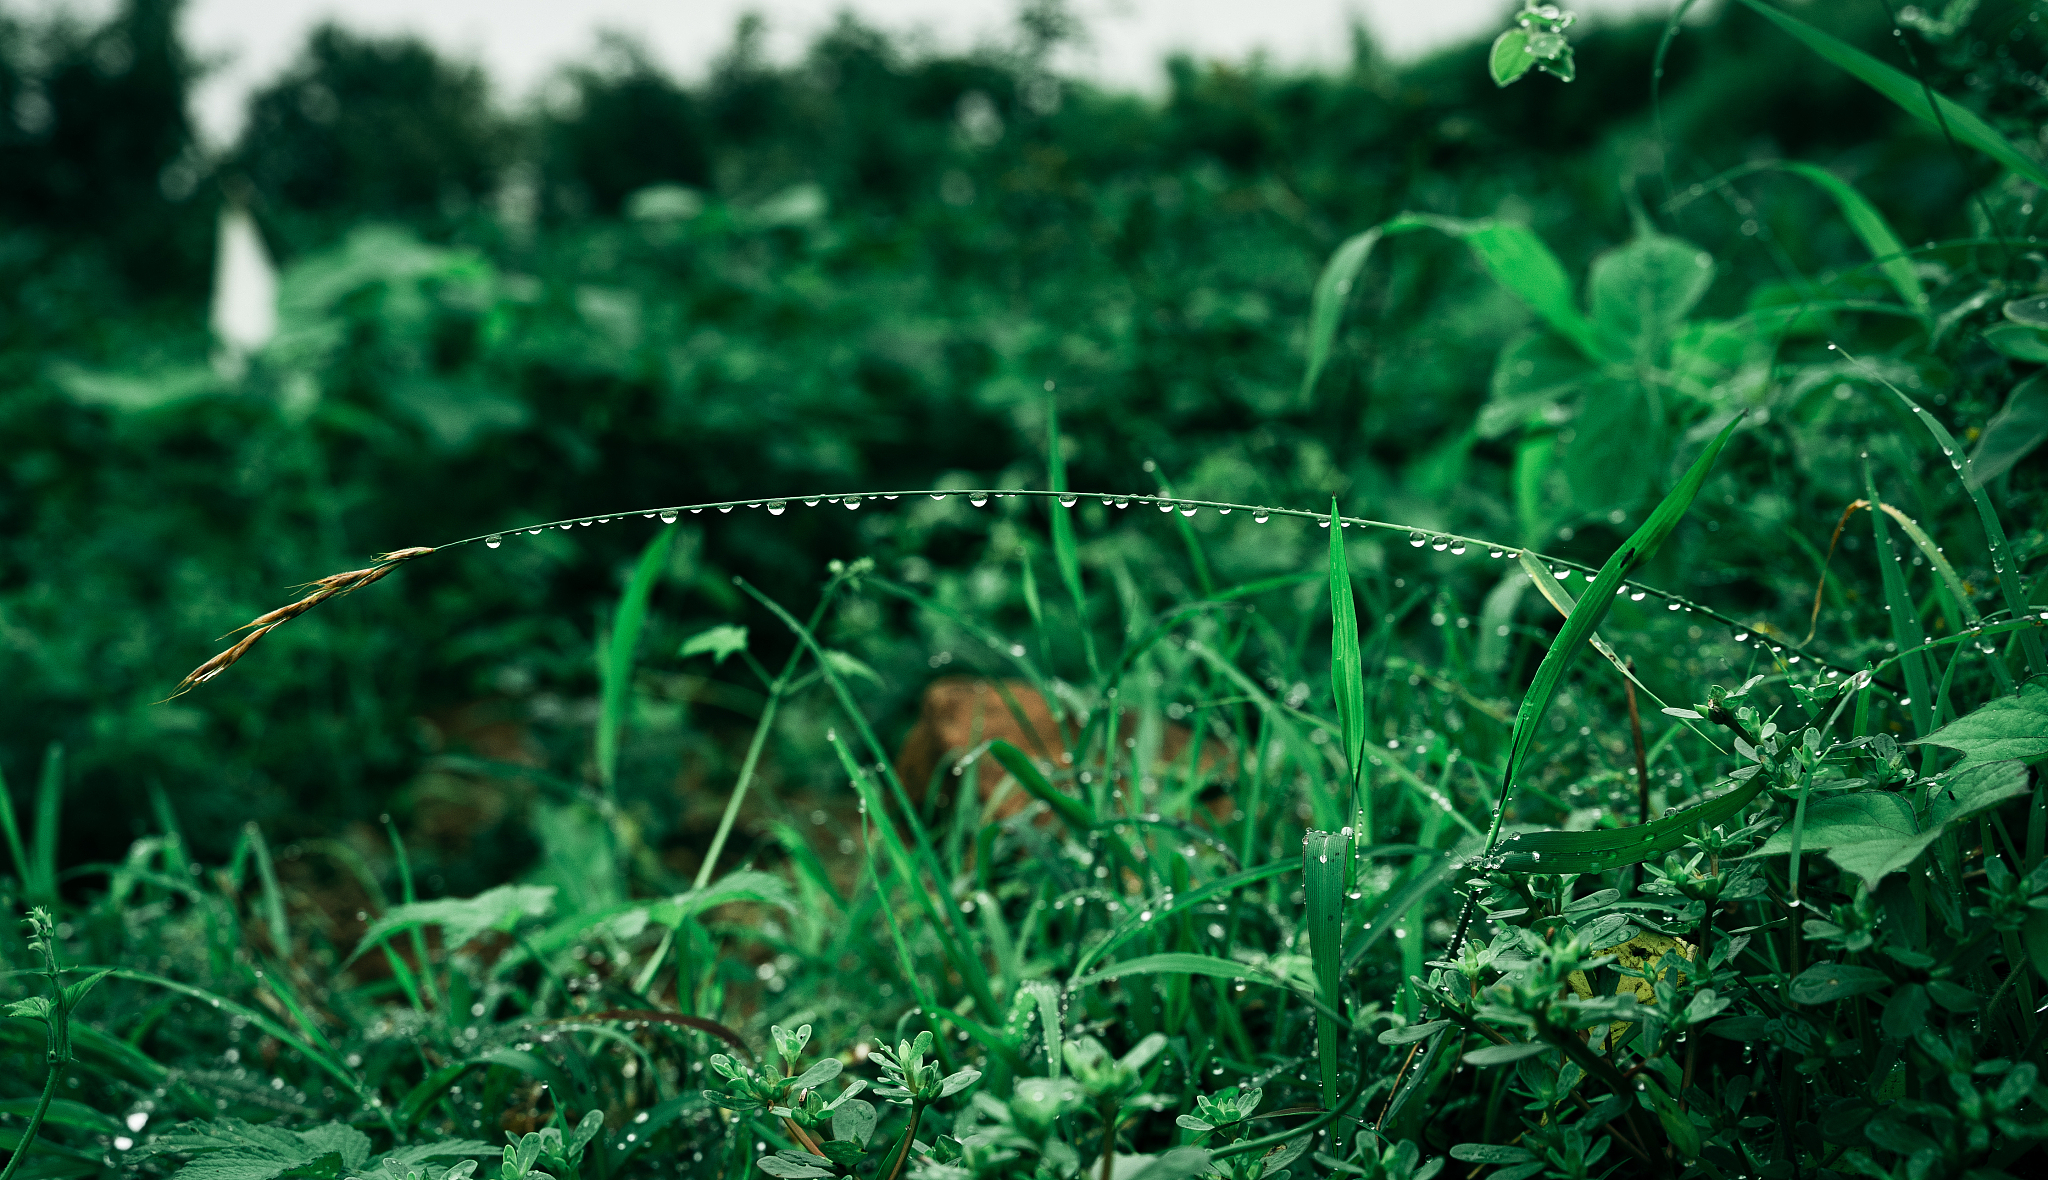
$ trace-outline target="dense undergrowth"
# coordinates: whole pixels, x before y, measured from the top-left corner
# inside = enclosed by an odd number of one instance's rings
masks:
[[[220,631],[271,571],[339,569],[368,518],[393,551],[195,675],[171,704],[95,713],[101,746],[190,743],[157,762],[55,744],[3,826],[31,936],[15,946],[2,1180],[128,1172],[206,1180],[421,1176],[1148,1177],[2030,1176],[2044,1163],[2043,992],[2048,986],[2048,592],[2040,588],[2048,312],[2035,225],[2043,181],[2032,9],[1903,11],[1919,56],[1891,67],[1759,4],[1743,20],[1805,73],[1838,72],[1929,128],[1867,143],[1862,174],[1754,158],[1721,175],[1629,167],[1618,245],[1574,250],[1500,200],[1432,202],[1421,184],[1297,240],[1231,218],[1294,208],[1285,187],[1195,163],[1151,179],[1073,185],[1071,201],[1121,211],[1095,242],[1129,239],[1138,207],[1234,229],[1170,235],[1094,271],[965,283],[942,255],[980,232],[979,257],[1084,259],[1076,214],[940,225],[972,202],[932,201],[905,231],[834,211],[846,188],[701,191],[614,182],[636,216],[531,233],[560,270],[475,242],[364,228],[287,269],[281,336],[232,383],[191,363],[124,374],[67,361],[43,376],[107,445],[249,432],[162,463],[246,462],[222,502],[272,487],[266,463],[315,489],[259,530],[283,541],[227,591],[195,564],[152,570],[158,592]],[[259,773],[214,796],[176,771],[227,735],[353,797],[243,824]],[[972,740],[905,782],[906,699],[953,672],[997,686]],[[130,768],[129,809],[84,822],[66,757]],[[176,538],[200,504],[71,540],[70,569],[140,535]],[[894,299],[903,371],[841,342]],[[1512,52],[1562,23],[1542,13],[1463,67],[1516,75]],[[423,756],[391,748],[390,697],[424,715]],[[1041,142],[952,196],[1037,175]],[[907,433],[900,400],[956,412],[930,433]],[[1574,88],[1598,82],[1599,45],[1578,43]],[[554,474],[607,468],[601,503]],[[41,670],[75,642],[42,621]],[[27,583],[54,618],[75,586]],[[1151,303],[1137,295],[1170,272],[1189,289]],[[1167,272],[1157,252],[1228,247]],[[1078,298],[1113,268],[1119,298]]]

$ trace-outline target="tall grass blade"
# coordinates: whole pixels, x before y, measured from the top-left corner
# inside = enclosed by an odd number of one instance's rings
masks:
[[[1936,572],[1952,606],[1950,623],[1958,630],[1980,628],[1983,620],[1952,564],[1919,524],[1895,506],[1887,503],[1878,503],[1877,508],[1892,517]],[[2012,675],[2002,659],[1994,658],[1989,661],[1993,673],[2004,691],[2010,691],[2015,684]]]
[[[596,761],[601,784],[609,797],[615,793],[619,743],[630,698],[634,655],[644,629],[651,592],[665,564],[675,535],[675,528],[662,528],[643,550],[622,595],[602,651],[600,665],[601,709],[596,740]]]
[[[18,880],[25,896],[33,898],[31,863],[25,848],[13,802],[3,774],[0,774],[0,832],[4,832],[6,842]]]
[[[64,751],[61,744],[51,743],[47,749],[38,786],[36,828],[33,834],[32,880],[28,882],[31,898],[42,904],[55,906],[58,896],[58,851],[60,839],[64,785]]]
[[[1849,225],[1870,252],[1880,269],[1908,307],[1923,317],[1930,312],[1931,306],[1911,257],[1881,212],[1851,184],[1823,168],[1809,163],[1794,161],[1771,166],[1808,180],[1828,194],[1835,202]]]
[[[1304,886],[1312,965],[1323,1006],[1331,1012],[1341,1012],[1340,972],[1344,956],[1342,941],[1342,917],[1352,841],[1347,835],[1312,830],[1304,836],[1303,857]],[[1324,1014],[1316,1020],[1317,1046],[1324,1106],[1328,1107],[1337,1099],[1338,1056],[1344,1042],[1337,1021]]]
[[[1684,846],[1686,838],[1702,825],[1710,828],[1729,820],[1760,793],[1767,777],[1759,772],[1741,786],[1702,803],[1642,825],[1582,832],[1547,831],[1518,834],[1490,864],[1510,873],[1592,873],[1622,868],[1649,860]]]
[[[1098,659],[1091,632],[1087,624],[1088,609],[1070,508],[1065,502],[1067,478],[1058,425],[1057,406],[1048,395],[1048,455],[1050,487],[1057,495],[1049,502],[1050,532],[1056,565],[1076,611],[1077,626],[1091,676],[1099,677]]]
[[[1333,498],[1330,523],[1329,588],[1332,617],[1332,648],[1331,671],[1332,690],[1340,725],[1344,763],[1348,779],[1347,805],[1357,816],[1362,839],[1371,842],[1370,792],[1360,790],[1365,782],[1363,756],[1366,728],[1366,697],[1355,604],[1337,503]]]
[[[1495,810],[1487,843],[1489,852],[1496,841],[1522,760],[1527,756],[1536,732],[1573,659],[1593,635],[1625,577],[1648,560],[1672,532],[1689,507],[1712,466],[1741,419],[1731,420],[1629,539],[1604,564],[1590,587],[1575,605],[1547,651],[1518,710],[1504,767],[1500,805]]]
[[[1974,113],[1947,98],[1929,91],[1919,80],[1760,0],[1739,1],[1814,51],[1817,55],[1861,80],[1906,112],[1938,128],[1943,127],[1959,141],[1993,158],[2010,171],[2038,185],[2048,186],[2048,168],[2031,158]]]
[[[2016,619],[2029,615],[2028,596],[2021,574],[2021,564],[2015,557],[1996,509],[1982,486],[1970,486],[1965,479],[1965,486],[1977,510],[2003,599]],[[1890,382],[1873,373],[1909,410],[1928,432],[1959,477],[1964,475],[1963,449],[1939,420]],[[2020,640],[2032,675],[2048,673],[2039,635],[2032,629],[2021,631]]]
[[[1892,547],[1885,511],[1872,511],[1872,518],[1885,607],[1907,685],[1916,736],[1924,736],[1934,729],[1931,688],[1925,655],[1919,650],[1925,644],[1925,636],[1897,554]],[[1875,506],[1882,506],[1866,459],[1864,466],[1867,499]]]
[[[245,835],[249,842],[259,879],[263,890],[262,907],[263,919],[273,948],[281,960],[290,960],[292,944],[286,911],[270,850],[257,824],[252,821],[244,825]]]

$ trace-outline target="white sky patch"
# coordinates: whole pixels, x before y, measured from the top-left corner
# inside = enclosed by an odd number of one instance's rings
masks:
[[[562,65],[589,56],[600,30],[620,31],[641,41],[661,65],[687,81],[701,79],[712,60],[730,45],[735,24],[744,11],[759,11],[767,18],[771,56],[790,61],[843,10],[893,33],[917,35],[938,48],[957,50],[1004,38],[1014,22],[1015,0],[582,0],[570,4],[532,0],[188,0],[183,27],[189,49],[214,68],[195,94],[195,114],[208,143],[222,146],[239,133],[250,90],[275,77],[293,60],[313,26],[330,19],[363,34],[417,34],[447,53],[483,63],[504,105],[518,105]],[[1062,68],[1119,87],[1155,92],[1163,84],[1162,61],[1175,50],[1206,58],[1241,60],[1258,50],[1280,66],[1340,66],[1349,60],[1351,24],[1362,21],[1388,54],[1403,59],[1506,27],[1514,0],[1074,0],[1072,7],[1090,29],[1090,44],[1075,51]],[[1580,0],[1570,6],[1584,16],[1668,9],[1664,0]],[[80,0],[74,11],[105,11],[110,0]]]

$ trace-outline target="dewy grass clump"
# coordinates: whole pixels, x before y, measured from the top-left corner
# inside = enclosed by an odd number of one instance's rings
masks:
[[[1309,303],[1305,405],[1366,367],[1345,326],[1374,259],[1436,236],[1471,254],[1535,325],[1502,348],[1486,407],[1446,467],[1483,442],[1514,455],[1508,498],[1406,521],[1270,504],[1157,478],[1144,495],[1070,487],[1056,389],[1044,390],[1045,485],[792,494],[573,517],[385,555],[264,616],[176,687],[218,693],[260,636],[393,574],[424,584],[464,553],[511,568],[526,548],[597,525],[651,532],[594,636],[589,709],[555,708],[576,749],[511,740],[434,766],[481,800],[506,781],[529,791],[531,827],[489,827],[530,869],[472,890],[442,889],[388,816],[377,864],[359,839],[272,844],[251,822],[219,863],[200,863],[165,792],[124,859],[59,871],[64,760],[51,751],[26,825],[1,793],[0,821],[32,930],[4,1034],[26,1071],[9,1091],[6,1180],[114,1173],[198,1180],[596,1180],[632,1176],[1039,1180],[1557,1178],[2021,1178],[2048,1173],[2048,786],[2048,671],[2035,383],[2048,352],[2035,242],[2008,233],[2040,200],[2041,166],[1983,121],[1779,9],[1769,21],[2004,171],[1971,198],[1985,213],[1970,237],[1909,250],[1857,187],[1808,165],[1785,170],[1819,186],[1869,263],[1750,290],[1718,319],[1701,313],[1719,264],[1658,222],[1740,178],[1719,177],[1652,211],[1577,284],[1537,233],[1511,220],[1397,215],[1334,250]],[[899,530],[957,528],[992,555],[957,579],[866,556],[833,561],[820,589],[721,581],[717,625],[670,633],[662,596],[684,538],[765,512],[778,529],[853,518]],[[740,715],[734,772],[699,775],[717,820],[691,841],[648,751],[688,700]],[[1491,55],[1497,80],[1575,73],[1565,13],[1532,3]],[[1742,550],[1789,531],[1809,562],[1745,582]],[[886,707],[901,667],[938,676],[913,727]],[[1992,384],[2011,393],[1980,427],[1957,408]],[[886,664],[880,633],[915,635],[921,665]]]

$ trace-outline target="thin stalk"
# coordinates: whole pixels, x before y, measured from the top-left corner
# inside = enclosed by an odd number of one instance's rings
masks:
[[[4,1170],[0,1172],[0,1180],[12,1180],[18,1168],[29,1154],[29,1150],[36,1138],[51,1103],[69,1064],[68,1060],[52,1061],[48,1078],[38,1103],[18,1145]],[[62,1019],[54,1013],[52,1019]]]
[[[709,882],[754,777],[781,700],[788,693],[794,673],[808,649],[800,642],[794,649],[781,672],[769,686],[769,693],[733,791],[721,816],[720,822],[693,883],[692,889],[703,889]],[[830,603],[836,584],[824,595],[808,623],[815,628]]]
[[[913,1102],[910,1118],[889,1169],[884,1180],[898,1180],[907,1162],[910,1147],[914,1140],[924,1106],[920,1103]]]

